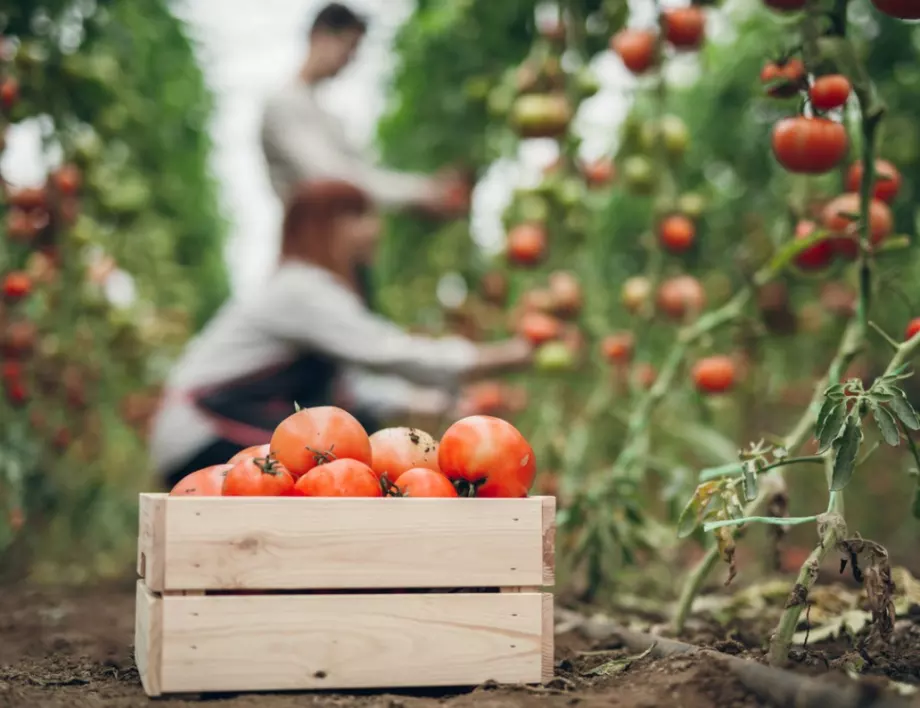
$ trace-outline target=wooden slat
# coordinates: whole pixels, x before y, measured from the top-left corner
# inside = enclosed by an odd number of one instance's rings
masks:
[[[224,590],[495,587],[552,585],[552,547],[552,523],[548,527],[545,498],[513,499],[412,499],[182,498],[148,495],[166,499],[161,543],[152,547],[163,555],[164,580],[161,588],[150,582],[151,559],[147,558],[148,584],[156,590]]]
[[[546,661],[545,600],[541,593],[492,594],[327,595],[173,596],[163,597],[162,693],[172,693],[477,685],[486,680],[519,683],[540,683],[544,678]]]
[[[145,692],[150,696],[157,696],[161,694],[161,688],[162,630],[163,599],[152,593],[143,580],[138,580],[136,591],[135,646],[135,661]]]
[[[162,494],[141,494],[139,502],[139,527],[137,569],[138,576],[145,579],[147,586],[155,592],[160,592],[164,589],[166,556],[163,543],[165,539],[166,527],[166,514],[168,495]]]

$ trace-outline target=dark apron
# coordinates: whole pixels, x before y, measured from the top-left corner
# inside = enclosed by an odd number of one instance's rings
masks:
[[[295,411],[295,402],[302,408],[331,405],[336,405],[338,399],[333,389],[339,369],[337,362],[326,356],[310,353],[302,356],[290,364],[211,387],[189,392],[188,396],[201,412],[210,419],[217,432],[217,438],[204,446],[183,464],[168,475],[167,482],[171,487],[187,474],[201,468],[226,462],[233,454],[248,446],[267,442],[276,426]],[[381,428],[380,421],[367,411],[351,407],[350,411],[370,434]],[[362,297],[370,308],[371,294],[371,276],[369,268],[360,268],[358,274]]]

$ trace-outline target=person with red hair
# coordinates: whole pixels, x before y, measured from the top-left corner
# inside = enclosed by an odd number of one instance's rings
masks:
[[[520,339],[480,345],[460,338],[434,338],[412,335],[371,311],[361,296],[360,269],[372,261],[382,225],[368,195],[347,182],[332,180],[300,184],[285,208],[280,264],[263,288],[228,302],[190,343],[168,378],[162,403],[153,422],[151,440],[152,458],[162,481],[169,487],[193,470],[224,462],[243,447],[267,442],[277,424],[299,406],[338,405],[352,412],[373,433],[378,418],[410,414],[444,415],[455,409],[457,388],[465,380],[528,364],[532,346]]]

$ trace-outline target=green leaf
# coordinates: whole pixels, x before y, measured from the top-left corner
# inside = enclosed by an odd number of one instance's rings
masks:
[[[839,491],[845,488],[851,479],[855,468],[858,451],[863,437],[859,418],[856,414],[852,414],[847,417],[842,433],[838,439],[834,441],[835,455],[834,465],[830,489],[832,491]]]
[[[874,401],[870,400],[873,416],[878,426],[883,439],[885,443],[896,448],[900,443],[900,434],[895,419],[885,406],[879,404]]]
[[[895,394],[893,399],[887,404],[905,427],[914,431],[920,430],[920,418],[917,413],[908,401],[904,392],[898,388],[892,387],[892,393]]]
[[[920,482],[919,480],[916,488],[912,508],[912,513],[914,518],[920,519]]]
[[[832,398],[829,391],[828,391],[817,416],[816,427],[816,435],[821,431],[830,415],[831,415],[838,404],[837,398]]]
[[[682,539],[691,535],[699,524],[698,516],[699,504],[699,500],[695,494],[685,506],[678,519],[677,536]]]
[[[824,394],[826,398],[832,398],[836,400],[843,400],[845,397],[844,390],[844,386],[842,383],[838,383],[827,388]]]
[[[825,451],[842,432],[846,415],[846,405],[843,401],[834,404],[830,411],[816,430],[816,434],[819,444],[819,451]]]

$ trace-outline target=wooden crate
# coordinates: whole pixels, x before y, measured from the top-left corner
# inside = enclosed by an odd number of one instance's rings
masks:
[[[177,498],[162,494],[141,494],[135,648],[137,664],[146,694],[454,686],[472,686],[488,680],[511,683],[539,683],[552,677],[555,498],[498,499]]]

